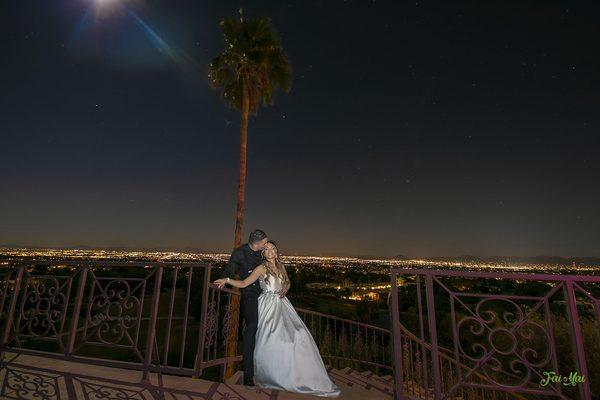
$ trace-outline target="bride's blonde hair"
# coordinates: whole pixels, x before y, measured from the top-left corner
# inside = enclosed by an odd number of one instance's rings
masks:
[[[289,283],[290,283],[285,266],[281,260],[276,242],[272,240],[268,240],[266,244],[272,244],[275,248],[276,252],[276,256],[275,261],[276,267],[279,271],[279,274],[275,274],[272,270],[272,267],[264,255],[264,249],[262,253],[263,263],[265,268],[266,272],[265,280],[269,278],[270,275],[280,275],[282,279],[282,285],[284,286]]]

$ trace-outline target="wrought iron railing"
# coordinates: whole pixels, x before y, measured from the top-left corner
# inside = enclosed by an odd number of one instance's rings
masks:
[[[391,306],[395,369],[394,374],[395,387],[405,389],[396,393],[397,399],[519,398],[536,399],[541,398],[592,399],[598,374],[587,367],[589,361],[600,348],[600,277],[588,276],[405,269],[392,268],[391,273],[392,286]],[[547,372],[554,372],[565,377],[572,371],[586,378],[567,387],[563,381],[541,385]]]
[[[498,274],[427,270],[392,269],[392,289],[391,300],[392,330],[305,309],[296,308],[316,341],[324,359],[337,367],[349,366],[361,370],[371,370],[380,375],[393,373],[397,398],[424,399],[506,399],[547,394],[560,398],[572,398],[574,392],[587,400],[592,392],[586,367],[584,337],[590,330],[581,331],[582,307],[599,322],[599,293],[586,285],[600,284],[600,278],[527,274]],[[102,365],[142,370],[145,378],[152,371],[200,377],[209,367],[217,367],[223,374],[226,364],[242,359],[240,355],[227,358],[224,351],[233,323],[229,300],[239,292],[218,288],[210,283],[211,266],[203,263],[71,261],[41,262],[24,259],[0,271],[0,349]],[[543,389],[530,387],[543,368],[557,372],[567,355],[558,353],[557,334],[569,336],[572,340],[573,367],[588,379],[574,389],[553,385]],[[470,293],[470,282],[478,279],[539,281],[548,283],[547,293],[538,296],[509,294]],[[499,368],[504,360],[494,360],[492,347],[514,342],[522,364],[529,372],[526,380],[519,369]],[[412,294],[401,298],[397,277],[414,277]],[[407,321],[400,308],[415,300],[416,321]],[[562,306],[568,329],[556,331]],[[511,345],[498,351],[505,358],[516,352]],[[504,308],[486,307],[493,302],[501,304]],[[534,312],[541,312],[541,320],[531,317]],[[483,351],[485,356],[474,354],[468,350]]]
[[[371,370],[377,374],[391,374],[392,366],[392,346],[389,330],[383,328],[301,308],[296,308],[297,312],[309,329],[319,348],[322,357],[337,368],[348,366],[360,370]]]
[[[240,294],[227,289],[220,290],[210,283],[211,265],[201,263],[74,261],[59,261],[43,262],[26,260],[16,262],[3,272],[0,290],[0,330],[2,338],[0,351],[10,351],[102,365],[141,370],[145,379],[149,372],[161,372],[193,376],[200,376],[206,368],[217,366],[223,371],[227,363],[239,360],[241,356],[225,357],[225,343],[230,331],[231,314],[229,306],[232,297]]]
[[[367,370],[372,371],[377,375],[391,375],[394,366],[392,341],[390,330],[301,308],[295,308],[311,332],[319,348],[322,357],[337,368],[350,367],[360,372]],[[415,398],[431,396],[431,389],[425,389],[427,370],[424,366],[428,362],[426,354],[431,351],[431,345],[423,341],[411,332],[403,324],[398,324],[400,334],[402,341],[402,356],[404,361],[401,366],[404,378],[403,386],[405,395]],[[453,379],[453,372],[457,367],[456,361],[448,348],[439,347],[439,358],[443,371],[449,371],[441,376],[442,387],[447,387]],[[494,393],[490,396],[486,397],[483,389],[472,389],[463,391],[460,396],[466,399],[482,399],[493,398],[498,400],[521,399],[523,397],[505,392]],[[461,359],[458,367],[464,371],[469,369],[468,365]],[[483,381],[487,380],[486,376],[478,372],[474,372],[477,377]]]

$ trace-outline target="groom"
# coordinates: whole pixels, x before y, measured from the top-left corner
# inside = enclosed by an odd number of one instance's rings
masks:
[[[258,322],[258,298],[261,292],[259,281],[257,280],[246,288],[240,289],[241,295],[241,313],[245,323],[245,328],[243,338],[243,384],[246,386],[254,386],[253,354],[255,346],[255,339]],[[264,248],[268,240],[265,232],[259,229],[256,229],[250,233],[249,242],[234,249],[226,266],[221,278],[233,278],[235,274],[239,274],[240,279],[245,279],[252,273],[253,269],[262,262],[261,252]]]

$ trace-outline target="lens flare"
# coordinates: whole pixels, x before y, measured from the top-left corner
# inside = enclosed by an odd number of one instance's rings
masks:
[[[133,0],[90,0],[89,4],[85,11],[76,24],[68,39],[68,48],[73,47],[81,33],[90,23],[97,24],[102,24],[106,23],[108,18],[131,18],[147,39],[158,54],[153,54],[151,57],[163,57],[167,59],[182,72],[190,82],[199,79],[200,74],[197,73],[199,67],[195,60],[182,50],[174,47],[158,33],[131,8]],[[122,45],[127,42],[124,36],[118,45]],[[156,65],[152,62],[148,62],[148,65]],[[126,57],[124,54],[119,57]],[[154,58],[155,62],[159,58]]]
[[[164,40],[146,23],[132,10],[128,9],[128,11],[131,16],[153,44],[157,49],[160,52],[165,54],[175,62],[179,62],[177,53],[173,49],[168,43]]]
[[[71,48],[79,35],[83,28],[86,24],[92,11],[92,7],[91,6],[86,9],[86,10],[83,15],[79,19],[69,37],[67,44],[67,48]]]
[[[94,0],[94,4],[97,11],[100,12],[105,11],[118,5],[119,5],[120,1],[118,0]]]
[[[132,10],[128,9],[129,13],[151,42],[160,53],[166,55],[180,70],[183,73],[189,78],[193,79],[195,75],[200,76],[197,74],[198,64],[188,55],[182,51],[174,48],[158,34]]]

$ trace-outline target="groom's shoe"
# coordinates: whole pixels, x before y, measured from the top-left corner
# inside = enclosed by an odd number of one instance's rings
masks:
[[[244,378],[243,381],[243,385],[247,388],[251,389],[255,387],[254,383],[252,378]]]

